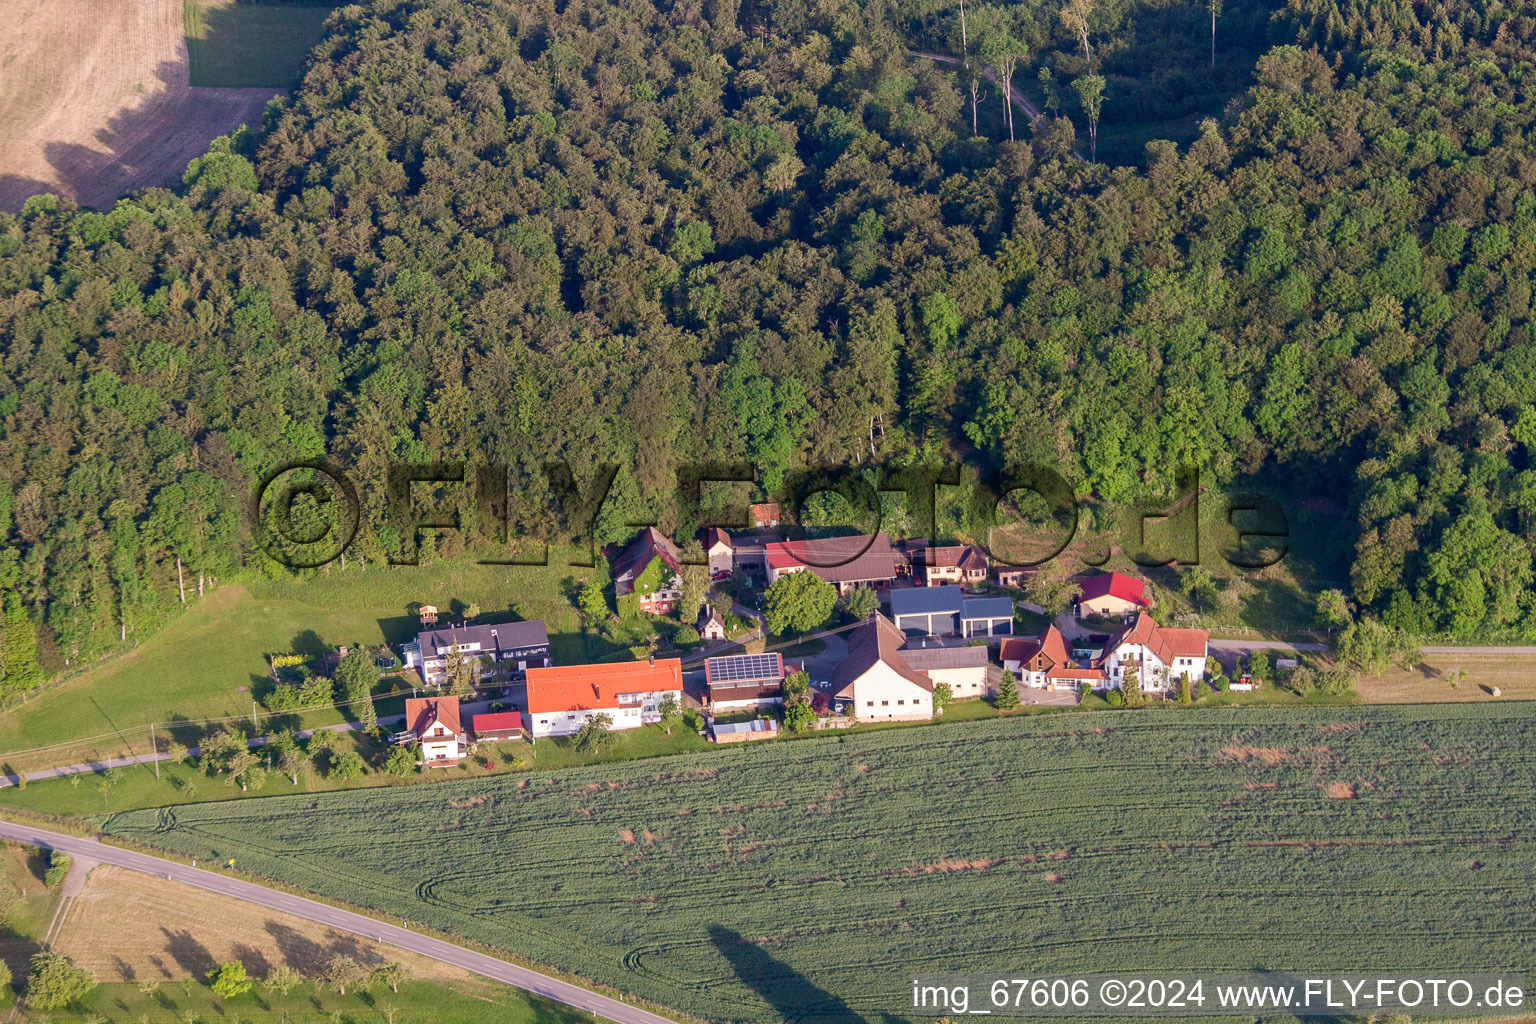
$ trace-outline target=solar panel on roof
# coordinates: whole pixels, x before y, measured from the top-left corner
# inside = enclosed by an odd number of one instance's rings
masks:
[[[756,654],[710,658],[707,663],[707,675],[711,683],[718,683],[769,678],[777,678],[781,673],[781,664],[779,654]]]

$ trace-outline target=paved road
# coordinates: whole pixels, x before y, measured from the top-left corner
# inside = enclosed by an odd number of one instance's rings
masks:
[[[71,856],[160,876],[293,915],[438,960],[623,1024],[671,1024],[669,1019],[550,976],[422,934],[227,875],[104,844],[92,839],[71,836],[12,822],[0,821],[0,837],[67,853]]]

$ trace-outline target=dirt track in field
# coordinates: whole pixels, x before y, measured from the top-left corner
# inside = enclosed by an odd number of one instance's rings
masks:
[[[211,138],[258,119],[264,105],[278,89],[191,88],[181,0],[6,0],[0,32],[0,209],[16,211],[30,195],[54,191],[105,210],[126,190],[177,181],[189,160],[203,152]]]

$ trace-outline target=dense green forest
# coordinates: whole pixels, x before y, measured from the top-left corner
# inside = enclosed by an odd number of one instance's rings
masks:
[[[888,465],[1045,461],[1106,502],[1169,492],[1176,464],[1198,464],[1218,482],[1264,481],[1347,505],[1355,601],[1412,632],[1536,632],[1536,607],[1526,594],[1536,533],[1536,357],[1530,291],[1536,264],[1536,104],[1527,93],[1536,4],[1330,0],[1035,0],[993,7],[921,0],[376,0],[338,9],[295,95],[188,167],[180,190],[149,190],[100,213],[45,195],[0,223],[0,585],[6,592],[5,686],[35,684],[34,625],[46,670],[134,644],[208,579],[261,569],[243,508],[257,480],[285,460],[330,454],[375,496],[391,461],[466,460],[510,465],[513,531],[541,537],[564,527],[540,467],[548,460],[623,466],[597,532],[612,541],[648,512],[679,528],[673,473],[689,460],[752,458],[770,487],[787,467],[868,461],[871,418],[887,427],[873,461]],[[378,562],[401,538],[377,501],[367,503],[351,566]],[[1006,113],[998,69],[1046,114]],[[1139,146],[1135,126],[1155,121],[1180,129]],[[913,55],[920,49],[967,57],[967,67]],[[454,555],[467,541],[449,533],[436,554]],[[470,512],[468,538],[492,532]]]

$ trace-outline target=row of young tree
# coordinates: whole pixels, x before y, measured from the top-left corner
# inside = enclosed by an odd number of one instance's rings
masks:
[[[1346,501],[1357,538],[1350,598],[1396,629],[1460,634],[1536,628],[1528,587],[1536,525],[1536,347],[1530,334],[1536,247],[1529,4],[1466,6],[1441,27],[1405,0],[1349,8],[1291,5],[1321,28],[1258,59],[1250,87],[1184,147],[1153,141],[1138,167],[1079,162],[1076,129],[1053,116],[973,135],[963,74],[909,52],[911,11],[844,0],[685,3],[378,0],[341,9],[295,97],[191,164],[179,193],[153,189],[102,214],[43,196],[0,224],[0,587],[7,593],[3,688],[24,691],[45,673],[135,644],[208,587],[250,570],[289,573],[261,555],[244,505],[263,477],[294,459],[339,458],[367,498],[349,557],[318,572],[370,571],[407,547],[409,528],[385,515],[386,466],[467,459],[510,468],[496,523],[466,500],[461,531],[425,541],[422,557],[447,557],[512,536],[561,538],[577,527],[544,463],[566,461],[584,489],[604,463],[621,467],[594,533],[609,542],[651,518],[681,536],[695,524],[674,483],[682,463],[750,459],[768,491],[797,465],[1045,462],[1108,502],[1171,492],[1174,466],[1199,465],[1216,481],[1257,480]],[[1096,61],[1135,23],[1136,7],[1088,9],[1084,41],[1054,7],[1036,21]],[[998,48],[975,42],[990,68]]]

